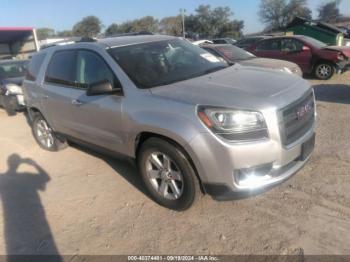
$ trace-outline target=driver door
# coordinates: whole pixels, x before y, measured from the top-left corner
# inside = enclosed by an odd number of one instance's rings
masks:
[[[311,66],[312,56],[311,49],[304,49],[304,45],[301,41],[291,38],[283,38],[281,42],[281,48],[283,59],[298,64],[296,65],[300,66],[303,72],[307,72]]]
[[[73,99],[72,104],[74,108],[73,113],[76,120],[74,127],[78,138],[82,138],[87,142],[115,151],[122,151],[123,142],[121,128],[121,112],[123,97],[122,92],[115,94],[104,94],[92,96],[88,96],[84,91],[80,96]],[[121,89],[121,85],[114,73],[105,61],[102,56],[95,52],[87,50],[79,50],[77,53],[77,85],[86,89],[90,85],[108,80],[114,88]]]

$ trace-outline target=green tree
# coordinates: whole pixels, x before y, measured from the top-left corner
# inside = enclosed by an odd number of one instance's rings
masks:
[[[341,16],[341,14],[339,8],[340,0],[336,0],[324,4],[319,7],[318,10],[319,14],[318,18],[323,21],[326,22],[336,22]]]
[[[118,25],[119,24],[112,24],[106,29],[105,34],[107,36],[118,34],[136,32],[146,31],[149,32],[158,32],[159,28],[159,24],[158,20],[151,16],[147,16],[139,19],[131,20],[132,21],[127,21]]]
[[[62,37],[64,38],[66,37],[70,37],[74,36],[72,31],[70,30],[62,30],[64,31],[60,31],[56,33],[57,38],[58,37]]]
[[[172,16],[170,17],[166,17],[161,20],[159,24],[160,30],[162,32],[169,35],[180,36],[182,35],[182,17],[180,16]]]
[[[287,0],[261,0],[258,14],[262,22],[268,27],[273,30],[277,30],[284,29],[296,16],[300,16],[308,19],[312,19],[312,12],[307,6],[307,0],[289,0],[287,3]]]
[[[109,26],[107,28],[105,32],[106,37],[107,36],[110,36],[115,35],[119,33],[119,28],[118,24],[114,23]]]
[[[38,28],[36,31],[38,39],[39,40],[44,40],[48,38],[51,38],[55,36],[55,30],[50,28]]]
[[[76,36],[89,37],[95,37],[101,32],[102,28],[102,23],[100,19],[98,17],[94,16],[88,16],[84,18],[81,21],[74,25],[73,30],[72,30],[74,35]]]
[[[200,5],[195,11],[197,12],[191,15],[186,18],[186,31],[192,34],[197,34],[203,37],[213,38],[214,37],[237,36],[241,35],[244,27],[244,21],[232,20],[233,13],[229,7],[218,7],[213,9],[208,5]]]

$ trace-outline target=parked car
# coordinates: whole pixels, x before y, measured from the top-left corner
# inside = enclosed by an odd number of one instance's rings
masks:
[[[29,66],[29,74],[24,83],[28,110],[35,139],[42,148],[51,151],[56,151],[67,146],[67,141],[74,141],[114,155],[123,154],[136,160],[145,185],[153,199],[161,205],[176,210],[184,210],[190,207],[202,190],[217,199],[226,199],[241,193],[250,194],[282,182],[302,168],[309,158],[314,148],[315,104],[313,92],[308,82],[294,75],[261,68],[245,67],[236,64],[231,66],[202,49],[181,38],[154,35],[144,36],[120,37],[48,48],[34,56]]]
[[[255,37],[249,37],[243,38],[239,40],[235,43],[236,46],[241,48],[247,50],[252,46],[254,45],[261,40],[269,38],[269,36],[257,36]]]
[[[260,67],[269,68],[282,71],[289,73],[293,73],[301,77],[302,77],[302,72],[299,66],[294,63],[282,60],[263,58],[259,58],[249,52],[235,46],[231,45],[203,45],[202,48],[207,51],[218,57],[223,59],[229,63],[239,63],[245,66],[255,66]]]
[[[28,60],[4,60],[0,62],[0,105],[2,105],[9,115],[14,115],[18,111],[25,108],[24,98],[22,90],[22,85],[27,66]]]
[[[216,38],[218,39],[214,39],[211,41],[215,44],[230,44],[232,45],[236,43],[237,41],[235,39],[229,38]]]
[[[335,72],[342,73],[348,69],[350,62],[350,48],[348,47],[329,46],[315,39],[305,36],[284,36],[282,37],[276,37],[259,41],[259,42],[250,48],[249,51],[259,57],[281,59],[298,64],[302,70],[304,74],[312,74],[317,78],[323,80],[331,79]]]

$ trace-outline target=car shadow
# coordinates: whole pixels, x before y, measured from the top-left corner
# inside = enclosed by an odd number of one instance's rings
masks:
[[[316,98],[317,101],[321,101],[335,103],[350,104],[350,85],[336,84],[322,84],[318,85],[313,86]]]
[[[50,261],[58,262],[62,260],[60,256],[48,223],[43,205],[40,198],[39,191],[45,191],[46,185],[50,180],[49,176],[42,167],[39,166],[36,162],[28,158],[24,159],[16,154],[12,154],[8,159],[8,170],[4,173],[0,174],[0,193],[3,210],[4,236],[7,257],[6,261],[10,262],[19,261],[18,255],[40,255],[50,256]],[[19,172],[19,168],[23,165],[30,165],[36,172]]]
[[[106,163],[112,168],[130,184],[143,194],[150,199],[151,198],[145,186],[134,160],[130,158],[126,157],[122,155],[116,155],[111,152],[104,152],[102,153],[84,146],[74,143],[69,142],[71,146],[79,150],[97,158],[102,159]]]

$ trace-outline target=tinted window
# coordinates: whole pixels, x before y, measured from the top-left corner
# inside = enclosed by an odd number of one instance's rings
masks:
[[[282,39],[281,44],[281,50],[284,52],[292,52],[301,51],[303,47],[303,43],[297,40],[290,38],[288,39]]]
[[[77,81],[80,85],[80,87],[87,87],[88,85],[105,81],[109,81],[112,85],[117,86],[115,85],[121,86],[117,82],[114,74],[105,62],[99,55],[93,52],[87,51],[79,51],[77,58]]]
[[[226,40],[220,39],[214,39],[213,42],[215,44],[226,44],[227,43]]]
[[[154,42],[113,48],[111,54],[117,62],[126,73],[134,82],[139,88],[148,88],[173,83],[207,74],[228,67],[227,63],[223,62],[216,57],[197,46],[193,45],[186,40],[180,39],[174,39],[174,40]]]
[[[71,50],[67,51],[59,51],[54,54],[50,62],[47,70],[46,75],[45,81],[53,83],[55,83],[67,85],[74,85],[75,79],[75,71],[76,73],[75,66],[75,61],[76,55],[75,57],[76,52],[74,51]]]
[[[43,54],[39,54],[35,55],[32,57],[27,69],[26,75],[26,79],[31,81],[35,81],[39,73],[41,67],[46,56],[46,54],[42,53]]]
[[[280,43],[281,43],[280,39],[271,39],[273,40],[268,40],[262,41],[258,44],[257,49],[257,51],[280,51],[281,49]]]
[[[242,49],[232,45],[228,45],[226,46],[221,46],[217,47],[217,50],[223,55],[231,61],[235,61],[246,60],[251,59],[256,57],[252,54]]]

